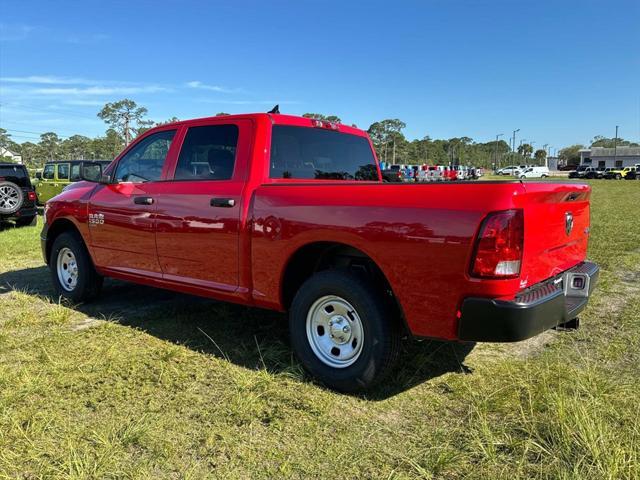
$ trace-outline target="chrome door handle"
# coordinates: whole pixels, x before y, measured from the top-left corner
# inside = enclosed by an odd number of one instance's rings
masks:
[[[226,198],[212,198],[210,201],[210,206],[215,207],[229,208],[234,206],[235,205],[235,201],[234,199]]]
[[[154,199],[151,197],[135,197],[134,199],[134,203],[140,205],[150,205],[154,203]]]

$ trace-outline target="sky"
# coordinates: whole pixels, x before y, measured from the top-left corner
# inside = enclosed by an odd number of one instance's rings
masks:
[[[104,134],[105,124],[95,115],[104,104],[127,97],[148,108],[150,118],[157,121],[210,116],[222,111],[232,113],[263,112],[280,103],[280,112],[294,114],[313,112],[338,115],[342,121],[366,129],[374,121],[397,117],[406,123],[406,138],[446,138],[468,136],[479,142],[492,141],[498,133],[508,139],[518,127],[517,140],[534,141],[536,149],[546,143],[558,149],[573,143],[587,144],[596,135],[614,136],[616,124],[623,138],[640,142],[640,1],[614,0],[549,1],[431,0],[418,1],[248,0],[222,1],[65,1],[0,0],[0,127],[7,129],[15,141],[37,141],[38,134],[52,130],[63,136]]]

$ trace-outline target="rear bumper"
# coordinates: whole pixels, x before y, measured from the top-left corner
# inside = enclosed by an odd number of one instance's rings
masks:
[[[510,301],[482,298],[468,298],[463,301],[458,327],[458,338],[463,341],[510,342],[520,341],[534,336],[577,317],[585,308],[598,279],[599,269],[595,263],[584,262],[551,279],[536,285],[518,294],[514,300]],[[581,291],[571,289],[571,283],[576,276],[586,283]]]
[[[11,214],[1,216],[4,219],[9,219],[13,220],[26,217],[33,217],[37,215],[37,208],[34,206],[26,206],[21,208],[17,211]]]

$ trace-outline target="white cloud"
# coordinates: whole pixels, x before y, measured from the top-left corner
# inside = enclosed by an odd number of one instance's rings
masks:
[[[239,93],[243,91],[240,89],[231,89],[215,85],[205,84],[200,81],[190,81],[186,83],[186,87],[192,88],[211,91],[222,93]]]
[[[41,84],[54,85],[93,85],[97,82],[82,78],[68,77],[61,77],[49,75],[32,75],[34,76],[14,77],[0,77],[0,82],[11,83]]]
[[[84,106],[100,106],[100,107],[104,106],[107,102],[107,100],[86,100],[79,99],[75,100],[69,100],[64,102],[64,103],[69,105]]]
[[[61,87],[39,88],[23,90],[23,93],[27,94],[45,96],[82,96],[128,94],[150,93],[165,92],[170,90],[164,87],[152,85],[147,86],[133,87],[111,87],[93,86],[84,88],[72,87],[67,88]]]

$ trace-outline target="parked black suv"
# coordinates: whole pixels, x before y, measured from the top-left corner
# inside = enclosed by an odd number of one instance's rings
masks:
[[[13,219],[18,226],[29,225],[33,222],[37,214],[36,204],[37,196],[31,182],[27,169],[22,165],[10,163],[0,163],[0,222]]]

